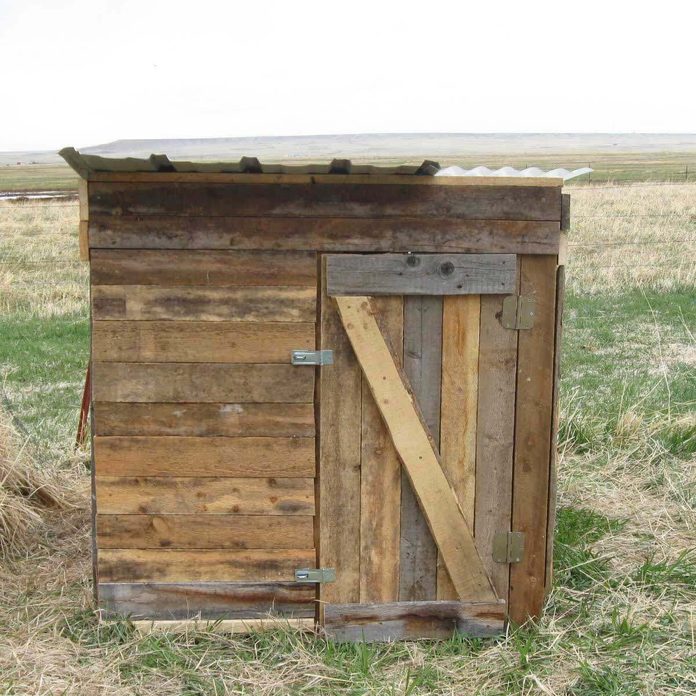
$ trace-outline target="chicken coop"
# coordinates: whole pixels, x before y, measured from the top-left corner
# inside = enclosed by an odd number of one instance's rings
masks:
[[[266,165],[251,157],[230,164],[179,162],[158,154],[146,159],[113,159],[81,154],[69,147],[60,153],[80,176],[80,253],[90,263],[93,562],[96,604],[105,616],[128,616],[140,626],[173,627],[195,621],[215,621],[228,630],[251,630],[281,624],[321,630],[331,639],[370,641],[449,637],[456,631],[479,637],[501,633],[506,623],[538,616],[551,583],[554,516],[556,411],[563,286],[564,240],[569,205],[561,177],[536,175],[450,176],[434,162],[389,168],[340,160],[318,165]]]

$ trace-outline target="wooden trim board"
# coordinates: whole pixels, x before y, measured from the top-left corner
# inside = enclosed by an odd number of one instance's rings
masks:
[[[314,618],[294,618],[271,617],[267,618],[240,619],[209,621],[203,620],[156,620],[152,621],[138,620],[132,622],[136,630],[143,635],[155,632],[171,632],[184,633],[192,631],[205,631],[221,633],[255,633],[260,631],[279,630],[297,630],[310,631],[314,630],[315,622]]]

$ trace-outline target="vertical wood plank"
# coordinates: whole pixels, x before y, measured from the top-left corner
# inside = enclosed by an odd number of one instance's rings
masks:
[[[551,465],[549,482],[546,560],[545,583],[545,595],[550,592],[553,582],[553,543],[556,519],[557,473],[557,460],[558,444],[557,440],[559,412],[558,397],[560,378],[560,366],[563,318],[563,309],[565,278],[565,268],[560,264],[557,269],[556,284],[555,324],[553,389],[552,420],[552,428],[550,450],[550,459]]]
[[[477,548],[499,597],[507,598],[509,585],[509,565],[495,562],[492,557],[493,537],[498,533],[511,531],[511,517],[517,354],[518,331],[503,328],[499,319],[502,308],[503,296],[488,296],[481,298],[477,432],[475,515],[475,539]]]
[[[474,530],[474,516],[476,461],[476,424],[477,418],[479,333],[481,298],[477,295],[444,297],[443,304],[442,353],[442,383],[440,445],[442,468],[455,493],[469,528]],[[438,552],[437,599],[459,599],[439,553]]]
[[[406,296],[404,302],[404,370],[409,380],[422,414],[435,442],[439,447],[442,338],[442,296]],[[399,600],[404,601],[428,600],[437,599],[437,549],[405,472],[402,472],[401,495],[401,535]]]
[[[546,563],[546,532],[548,520],[548,501],[550,470],[550,440],[552,428],[552,416],[556,278],[557,256],[522,256],[520,266],[520,293],[536,299],[535,323],[531,329],[519,331],[514,467],[513,475],[512,529],[525,534],[525,548],[523,560],[510,566],[510,619],[519,623],[539,615],[543,605]]]
[[[360,602],[389,602],[398,600],[399,588],[400,524],[401,490],[401,464],[390,435],[382,419],[366,381],[363,375],[362,394],[361,494],[361,527]],[[390,345],[399,365],[402,361],[403,337],[403,298],[399,296],[373,298],[372,303],[383,334]]]
[[[326,293],[325,262],[322,266],[320,317],[320,347],[334,350],[334,365],[319,369],[319,462],[318,479],[319,501],[319,561],[321,566],[335,568],[337,577],[335,582],[320,585],[320,601],[328,603],[347,603],[360,602],[360,481],[362,382],[362,373],[342,324],[334,301]]]
[[[88,200],[88,182],[80,177],[78,184],[79,216],[78,245],[79,243],[79,259],[82,261],[89,261],[90,255],[89,251],[88,222],[89,217],[88,212],[89,203]]]

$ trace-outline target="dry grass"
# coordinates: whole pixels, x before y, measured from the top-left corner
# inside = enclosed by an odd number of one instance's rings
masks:
[[[50,483],[60,479],[60,497],[79,507],[59,510],[26,502],[40,517],[15,539],[14,553],[0,562],[0,683],[7,694],[544,694],[586,696],[593,694],[693,694],[696,690],[696,554],[696,483],[693,384],[694,326],[694,266],[687,257],[685,239],[695,239],[696,186],[577,189],[573,191],[573,224],[562,401],[563,447],[559,470],[559,521],[556,549],[556,585],[539,625],[513,629],[502,640],[405,643],[383,646],[334,645],[309,635],[291,632],[228,637],[202,633],[137,637],[128,621],[99,624],[92,611],[88,515],[84,490],[87,478],[81,457],[68,454],[75,423],[38,418],[29,422],[33,438],[63,441],[66,446],[35,450],[47,453],[31,462],[31,469],[48,472]],[[24,326],[85,322],[85,268],[72,262],[76,253],[76,210],[47,207],[0,209],[4,267],[0,275],[3,309]],[[3,366],[9,398],[21,418],[31,416],[36,393],[45,399],[66,386],[79,402],[80,362],[67,369],[59,362],[36,377],[44,352],[16,359],[7,351]],[[15,432],[7,440],[5,460],[14,461],[27,448]],[[65,354],[70,335],[56,342],[52,355]],[[29,492],[46,484],[42,477],[22,489]],[[23,373],[21,362],[36,363]]]

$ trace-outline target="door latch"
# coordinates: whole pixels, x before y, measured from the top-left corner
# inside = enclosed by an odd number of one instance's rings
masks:
[[[329,365],[333,364],[333,350],[293,350],[291,353],[291,363],[294,365],[310,365],[314,366],[319,365]]]
[[[308,568],[304,569],[299,569],[295,570],[295,581],[303,583],[321,583],[336,582],[336,570],[333,568],[325,568],[311,569]]]

